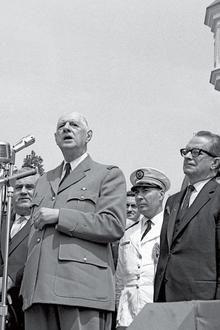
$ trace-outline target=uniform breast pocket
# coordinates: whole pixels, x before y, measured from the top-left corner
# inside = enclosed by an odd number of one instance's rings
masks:
[[[120,255],[121,261],[125,270],[129,273],[134,271],[134,265],[136,265],[137,261],[137,253],[134,247],[131,242],[123,242],[120,247]]]
[[[69,195],[67,200],[66,203],[66,207],[69,208],[77,209],[81,211],[88,212],[95,212],[96,207],[96,203],[97,199],[96,196],[90,195],[82,194],[78,196]]]

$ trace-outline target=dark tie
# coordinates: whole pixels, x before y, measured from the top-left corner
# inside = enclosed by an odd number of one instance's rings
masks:
[[[71,171],[71,167],[70,163],[66,163],[65,166],[65,173],[59,184],[60,186],[61,184],[67,177],[70,173]]]
[[[146,220],[147,226],[143,234],[142,235],[141,240],[143,240],[143,239],[146,235],[151,229],[152,224],[151,220],[147,220],[147,222]]]
[[[195,189],[196,188],[192,185],[189,185],[186,190],[185,196],[184,196],[183,200],[179,213],[179,218],[183,218],[183,217],[185,214],[189,206],[189,202],[190,200],[191,194]]]

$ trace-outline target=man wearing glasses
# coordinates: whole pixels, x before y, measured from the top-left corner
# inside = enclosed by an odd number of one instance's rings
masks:
[[[160,255],[158,263],[154,286],[154,302],[166,302],[190,300],[209,300],[220,299],[220,187],[215,178],[220,166],[220,136],[207,131],[199,131],[180,152],[184,159],[183,166],[183,170],[189,182],[188,188],[168,198],[165,209],[161,236]]]

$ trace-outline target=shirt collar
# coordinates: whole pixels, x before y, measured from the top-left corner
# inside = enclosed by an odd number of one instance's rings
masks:
[[[193,185],[195,189],[195,190],[198,194],[202,188],[203,188],[205,184],[211,180],[213,178],[208,178],[208,179],[194,183]]]
[[[18,219],[20,219],[22,217],[26,218],[25,219],[25,220],[29,220],[30,219],[30,215],[28,216],[29,215],[26,216],[22,215],[24,216],[17,214],[15,216],[15,220],[17,223]]]
[[[88,154],[86,151],[85,153],[76,159],[71,162],[69,162],[67,163],[70,163],[71,167],[71,171],[72,171],[85,159],[88,155]],[[66,162],[64,159],[63,167],[63,171],[65,170],[65,166],[67,162]]]
[[[156,226],[160,224],[160,220],[163,218],[162,215],[163,211],[160,212],[154,216],[154,217],[150,219],[152,223],[153,227],[154,225]],[[149,219],[143,216],[143,218],[141,220],[143,224],[144,225]]]

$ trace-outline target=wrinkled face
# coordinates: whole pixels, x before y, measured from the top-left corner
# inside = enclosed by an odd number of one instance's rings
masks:
[[[139,212],[145,216],[150,219],[160,212],[161,210],[164,193],[161,189],[153,187],[149,187],[139,186],[141,187],[136,187],[135,192],[135,196],[137,205]]]
[[[57,129],[55,135],[56,142],[64,154],[71,151],[74,155],[79,156],[85,152],[87,148],[87,144],[91,138],[92,134],[91,130],[88,130],[87,125],[83,117],[79,114],[73,111],[73,113],[63,116],[59,119],[57,125]]]
[[[127,218],[131,220],[136,221],[138,218],[140,214],[137,207],[135,197],[133,196],[127,196],[127,200],[126,204],[127,208]]]
[[[12,202],[15,212],[21,215],[28,215],[30,214],[31,206],[34,190],[38,176],[34,175],[35,176],[31,176],[16,180],[16,184],[15,184],[13,197]]]
[[[196,157],[193,157],[189,151],[185,158],[184,157],[183,168],[184,173],[188,176],[192,184],[193,183],[203,180],[212,176],[213,176],[212,164],[214,159],[213,157],[205,153],[201,152],[201,154]],[[186,147],[186,149],[191,149],[196,148],[201,149],[206,151],[210,151],[211,142],[208,138],[200,136],[194,136],[189,142]]]

